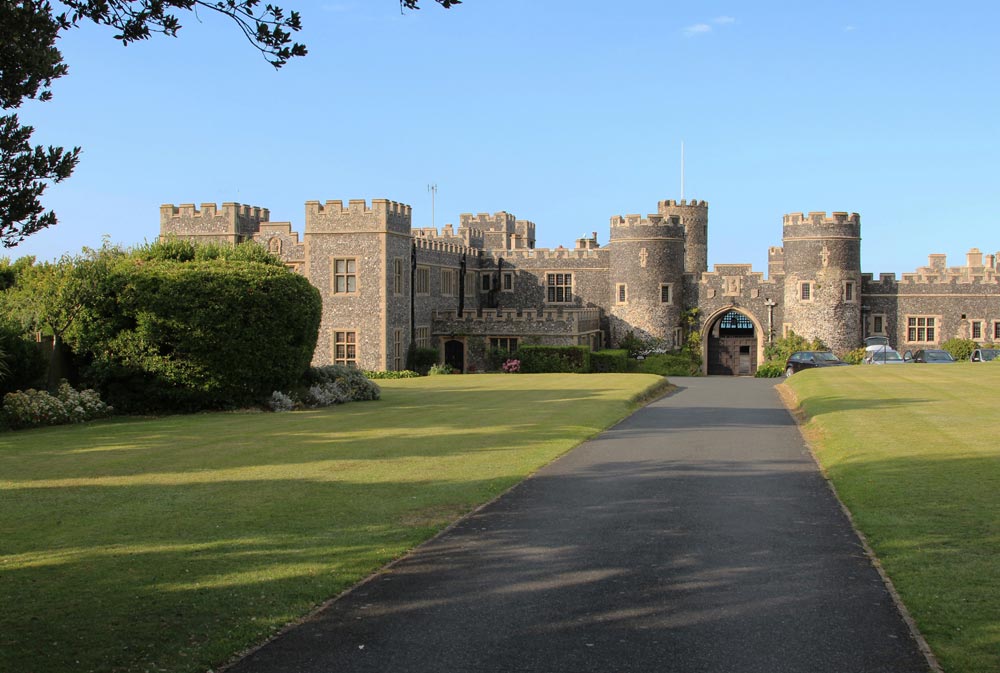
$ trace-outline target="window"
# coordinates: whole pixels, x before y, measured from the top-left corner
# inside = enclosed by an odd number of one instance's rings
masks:
[[[627,303],[627,284],[616,284],[616,303],[621,304]]]
[[[994,322],[993,329],[994,337],[994,341],[1000,341],[1000,322]]]
[[[430,348],[430,328],[427,326],[415,327],[415,339],[417,348]]]
[[[803,301],[811,301],[811,282],[804,282],[800,284],[800,299]]]
[[[344,365],[357,367],[356,332],[352,331],[334,331],[334,364]]]
[[[427,267],[417,267],[415,274],[415,293],[426,295],[430,293],[430,269]]]
[[[845,302],[855,302],[855,283],[852,281],[844,281],[844,290],[843,297]]]
[[[681,347],[684,339],[683,328],[678,327],[674,329],[674,347],[677,348]]]
[[[357,293],[356,259],[334,259],[334,282],[333,289],[335,293]]]
[[[488,273],[483,273],[481,276],[481,288],[483,292],[489,292],[492,288],[492,274]]]
[[[403,344],[402,329],[394,329],[393,350],[393,370],[400,371],[403,369]]]
[[[556,273],[549,273],[546,278],[547,294],[547,301],[555,303],[567,303],[573,301],[572,292],[572,274]]]
[[[783,323],[782,328],[782,337],[785,338],[789,336],[792,331],[792,327],[791,323]]]
[[[872,316],[872,334],[885,334],[885,316],[880,314]]]
[[[393,290],[394,294],[399,295],[403,293],[403,259],[399,258],[395,258],[393,261]]]
[[[514,276],[513,272],[503,272],[502,283],[502,292],[513,292],[513,284]]]
[[[516,351],[518,347],[518,338],[512,337],[490,337],[490,349],[496,351],[501,351],[509,353],[512,353]]]
[[[973,321],[971,324],[971,339],[976,340],[982,339],[982,322],[978,321]]]
[[[935,318],[927,316],[913,316],[907,319],[908,321],[907,342],[935,342]]]
[[[456,295],[456,284],[455,280],[457,272],[452,269],[441,269],[441,294],[445,296],[452,296]]]
[[[666,304],[672,304],[672,284],[660,284],[660,299],[661,303]]]
[[[466,272],[465,290],[467,294],[473,292],[475,287],[475,272]]]

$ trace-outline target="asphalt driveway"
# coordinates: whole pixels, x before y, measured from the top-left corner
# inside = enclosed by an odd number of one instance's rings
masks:
[[[768,380],[712,377],[676,380],[681,388],[563,457],[382,574],[231,667],[232,673],[324,672],[563,672],[916,673],[930,669],[804,445],[796,426]]]

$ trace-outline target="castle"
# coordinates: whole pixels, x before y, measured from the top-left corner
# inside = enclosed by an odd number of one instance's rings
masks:
[[[305,229],[301,238],[288,222],[270,222],[268,209],[234,203],[161,206],[160,236],[232,244],[254,239],[311,281],[322,292],[323,316],[314,364],[340,363],[376,370],[403,370],[409,345],[438,349],[441,360],[462,371],[484,370],[490,350],[512,351],[522,344],[585,345],[595,349],[615,345],[628,333],[657,339],[667,348],[679,347],[692,328],[700,331],[705,374],[753,375],[762,361],[766,343],[789,332],[820,339],[838,354],[858,347],[868,335],[885,335],[899,351],[933,347],[952,337],[1000,342],[1000,272],[997,255],[970,250],[964,267],[947,267],[945,255],[930,255],[929,264],[903,276],[862,274],[860,267],[861,224],[858,213],[794,213],[783,216],[782,246],[769,248],[767,277],[744,264],[707,265],[708,202],[660,200],[655,214],[612,216],[608,245],[599,245],[597,233],[577,240],[573,248],[536,249],[534,224],[504,212],[461,215],[459,227],[413,228],[411,207],[388,200],[305,202]]]

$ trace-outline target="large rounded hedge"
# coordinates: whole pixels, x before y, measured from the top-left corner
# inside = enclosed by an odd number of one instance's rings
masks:
[[[211,408],[231,408],[261,402],[275,390],[288,389],[298,382],[310,363],[316,343],[321,315],[321,296],[307,279],[279,265],[239,260],[178,261],[174,259],[149,259],[134,255],[119,259],[99,275],[97,294],[76,327],[73,346],[83,360],[83,377],[102,392],[106,400],[118,409],[128,411],[167,410],[186,411]]]

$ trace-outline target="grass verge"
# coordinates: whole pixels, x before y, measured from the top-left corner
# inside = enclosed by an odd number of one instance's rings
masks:
[[[805,431],[824,470],[869,542],[945,671],[949,673],[983,673],[1000,671],[1000,446],[996,438],[1000,415],[995,392],[1000,386],[1000,366],[964,363],[950,366],[855,367],[801,372],[786,381],[807,420]]]
[[[644,375],[451,375],[380,382],[383,400],[287,414],[209,414],[149,420],[123,420],[0,434],[0,671],[204,671],[264,638],[428,538],[455,519],[503,491],[585,439],[626,417],[652,386],[663,386],[662,378]]]

